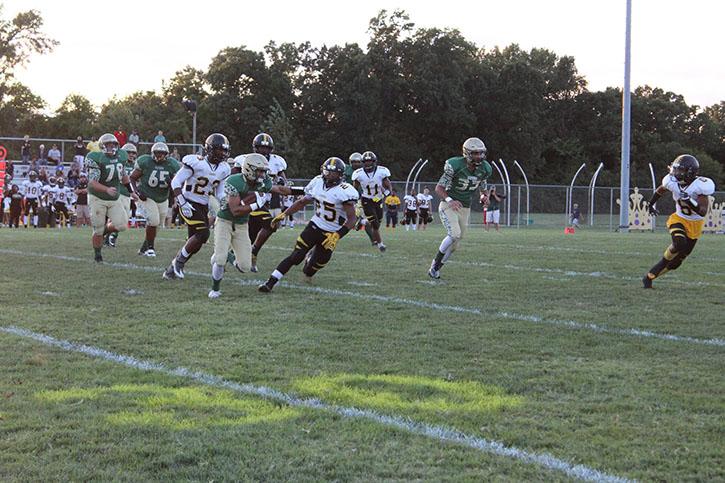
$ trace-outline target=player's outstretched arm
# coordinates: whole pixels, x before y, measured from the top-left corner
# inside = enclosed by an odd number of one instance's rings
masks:
[[[304,196],[297,200],[289,207],[281,213],[274,217],[271,222],[272,227],[275,228],[283,220],[287,217],[292,215],[302,209],[314,199],[308,196]]]

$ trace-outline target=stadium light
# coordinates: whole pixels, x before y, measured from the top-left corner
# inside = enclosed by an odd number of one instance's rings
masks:
[[[182,104],[186,110],[192,114],[193,121],[192,122],[192,139],[193,149],[196,153],[196,136],[197,114],[197,102],[194,100],[186,99],[182,101]]]
[[[629,204],[630,164],[631,105],[630,82],[631,52],[631,0],[626,0],[625,59],[625,68],[623,94],[621,156],[620,211],[620,219],[619,228],[620,232],[628,232],[629,222],[629,216],[628,212]]]

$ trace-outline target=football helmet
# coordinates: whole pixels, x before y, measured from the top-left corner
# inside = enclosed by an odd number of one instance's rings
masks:
[[[670,166],[670,174],[676,178],[679,185],[686,186],[693,182],[697,178],[699,170],[699,161],[693,156],[688,154],[677,156]]]
[[[125,151],[128,155],[128,159],[129,163],[135,161],[136,158],[138,153],[137,149],[135,145],[131,143],[125,143],[121,148],[121,150]]]
[[[462,148],[462,153],[467,162],[476,166],[480,165],[486,157],[487,149],[485,145],[481,139],[475,137],[471,137],[464,142]]]
[[[252,145],[253,152],[258,153],[264,155],[268,160],[274,148],[274,143],[272,137],[268,134],[264,133],[260,133],[254,137]]]
[[[99,138],[98,143],[101,152],[107,156],[111,158],[115,157],[119,148],[119,143],[117,139],[113,134],[109,133],[105,133]]]
[[[269,164],[266,157],[264,155],[257,153],[252,153],[245,156],[242,166],[242,172],[245,178],[249,181],[255,183],[263,182],[269,169]]]
[[[166,159],[169,154],[169,148],[165,143],[161,142],[157,142],[152,146],[151,150],[155,163],[163,163]]]
[[[36,171],[33,170],[29,172],[28,176],[31,182],[33,182],[37,180],[38,174]]]
[[[213,164],[218,164],[228,159],[230,152],[230,145],[227,137],[220,133],[216,133],[209,135],[206,139],[204,149],[204,154],[209,162]]]
[[[58,177],[56,181],[58,185],[58,187],[63,188],[65,183],[65,179],[62,177]]]
[[[56,184],[56,177],[52,176],[48,178],[48,182],[50,186],[55,186]]]
[[[377,164],[377,157],[375,153],[371,151],[365,151],[361,156],[364,169],[368,171],[375,168]]]
[[[345,163],[339,157],[330,157],[323,162],[321,169],[322,174],[325,184],[325,186],[330,187],[340,184],[344,175],[345,169]]]

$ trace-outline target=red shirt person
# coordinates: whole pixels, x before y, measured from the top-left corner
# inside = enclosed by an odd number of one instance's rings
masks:
[[[128,140],[128,134],[119,126],[117,130],[113,133],[118,141],[120,147],[126,144]]]

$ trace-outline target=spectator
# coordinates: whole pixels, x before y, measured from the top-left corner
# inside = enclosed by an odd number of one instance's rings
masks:
[[[80,176],[79,173],[79,168],[75,166],[73,166],[70,171],[68,175],[66,185],[67,183],[68,187],[74,189],[78,184]]]
[[[78,136],[75,144],[74,145],[74,151],[73,166],[82,167],[84,162],[85,156],[87,154],[87,150],[82,136]]]
[[[500,210],[500,203],[505,197],[505,195],[498,195],[496,191],[496,186],[490,189],[489,193],[484,202],[484,198],[482,195],[481,199],[485,206],[487,206],[485,228],[488,232],[490,224],[494,224],[496,231],[499,232]]]
[[[38,180],[42,182],[45,185],[49,184],[48,183],[48,176],[46,171],[44,167],[39,168],[38,176]]]
[[[40,144],[38,150],[38,155],[37,162],[38,166],[47,166],[48,162],[48,154],[46,151],[44,144]]]
[[[61,177],[65,178],[65,171],[63,167],[64,166],[58,166],[55,171],[55,173],[54,175],[56,178]]]
[[[174,148],[170,156],[171,157],[176,160],[179,161],[181,160],[179,152],[177,147],[174,147]]]
[[[5,180],[3,193],[2,204],[0,208],[2,211],[2,215],[0,218],[0,226],[9,225],[11,196],[12,187],[11,185],[12,177],[6,175]]]
[[[57,166],[61,166],[61,152],[58,148],[56,144],[53,144],[51,148],[48,152],[48,159]]]
[[[88,204],[88,180],[85,172],[80,172],[78,183],[75,189],[76,200],[75,204],[76,218],[76,226],[79,227],[82,225],[86,226],[90,226],[90,212]]]
[[[386,212],[386,227],[390,227],[392,222],[392,228],[395,228],[398,222],[398,209],[401,203],[400,199],[394,190],[389,196],[385,198]]]
[[[135,129],[134,129],[128,138],[128,142],[132,143],[133,144],[138,148],[138,146],[140,142],[140,138],[137,130]]]
[[[577,203],[574,203],[571,215],[571,223],[572,227],[580,227],[579,222],[581,218],[581,215],[579,207]]]
[[[31,159],[31,144],[29,140],[29,135],[25,135],[24,138],[23,143],[21,147],[21,156],[23,163],[29,163]]]
[[[13,184],[10,191],[9,196],[10,200],[9,209],[9,222],[8,224],[10,228],[14,225],[15,228],[19,228],[19,224],[22,211],[22,204],[23,196],[19,189],[18,185]]]
[[[6,175],[10,177],[10,178],[14,177],[14,166],[12,160],[7,160],[6,163]]]
[[[157,135],[154,138],[154,143],[156,143],[161,142],[166,143],[166,139],[164,135],[162,130],[159,130]]]
[[[125,145],[128,141],[128,134],[123,130],[121,126],[119,126],[117,130],[113,133],[118,141],[119,145],[120,146],[121,146]]]

